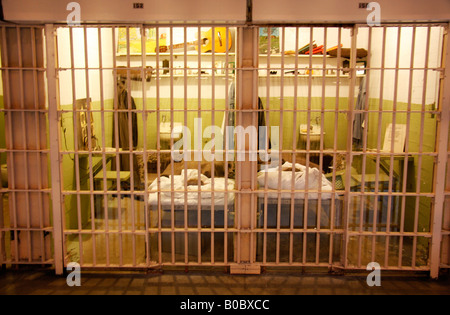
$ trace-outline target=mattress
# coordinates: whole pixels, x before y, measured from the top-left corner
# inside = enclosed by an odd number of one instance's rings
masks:
[[[286,191],[298,190],[298,192],[294,192],[294,199],[305,199],[306,197],[309,199],[331,199],[333,195],[333,187],[331,182],[316,168],[306,168],[306,166],[299,164],[294,165],[286,161],[281,167],[270,168],[259,172],[257,179],[260,190],[258,193],[258,197],[263,198],[267,196],[269,198],[277,198],[280,194],[282,199],[292,199],[292,193]],[[261,190],[267,188],[267,192]],[[291,171],[294,167],[296,172]],[[292,180],[294,176],[294,186]],[[279,194],[279,190],[284,191]]]
[[[212,203],[217,206],[225,206],[225,198],[228,206],[234,204],[235,195],[233,191],[235,187],[235,181],[232,179],[228,179],[221,177],[214,177],[214,187],[211,179],[202,174],[199,175],[198,170],[190,169],[181,171],[181,175],[177,175],[166,177],[161,177],[159,184],[159,193],[158,190],[158,179],[155,179],[149,187],[149,205],[154,206],[158,206],[158,196],[163,207],[171,206],[173,197],[173,205],[178,206],[183,205],[196,206],[200,203],[202,206],[211,207]],[[197,185],[200,178],[201,185]],[[186,183],[194,183],[187,186]]]

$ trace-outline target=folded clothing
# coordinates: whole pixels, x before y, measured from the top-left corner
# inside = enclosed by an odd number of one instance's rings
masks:
[[[202,174],[201,173],[199,177],[199,173],[198,170],[194,169],[188,169],[186,170],[182,170],[180,177],[180,179],[184,184],[185,178],[187,182],[187,185],[192,186],[198,186],[199,182],[202,186],[207,183],[208,179],[208,177]]]

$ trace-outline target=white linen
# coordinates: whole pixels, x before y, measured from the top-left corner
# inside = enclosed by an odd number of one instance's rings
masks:
[[[159,195],[161,204],[163,206],[172,206],[172,196],[174,199],[174,205],[184,205],[186,202],[188,206],[197,206],[199,202],[199,197],[202,206],[211,206],[212,196],[214,196],[214,205],[222,206],[225,205],[225,197],[227,194],[227,201],[229,205],[234,203],[234,193],[229,191],[235,190],[235,180],[227,179],[228,183],[227,187],[225,178],[217,177],[214,178],[214,192],[210,192],[213,190],[212,180],[204,175],[200,174],[200,179],[203,184],[201,186],[195,185],[189,185],[185,187],[185,170],[183,170],[181,175],[177,175],[173,176],[173,187],[174,193],[166,190],[172,190],[172,177],[161,177],[159,187],[161,191]],[[153,206],[158,206],[158,179],[155,179],[151,185],[150,184],[149,204]],[[187,180],[194,179],[198,179],[198,170],[187,169]],[[226,188],[229,192],[225,192]],[[198,195],[200,191],[202,195]]]
[[[281,182],[279,182],[280,176],[279,167],[263,170],[258,173],[258,183],[261,190],[266,187],[271,190],[312,190],[307,194],[309,199],[318,199],[319,195],[319,188],[321,191],[321,199],[331,199],[332,195],[331,191],[333,190],[332,184],[326,178],[317,168],[307,168],[303,165],[299,164],[295,164],[295,173],[293,174],[292,169],[293,165],[286,161],[281,168]],[[294,199],[304,199],[306,194],[303,192],[294,192]],[[268,191],[268,198],[278,198],[278,192],[274,191],[272,192]],[[289,192],[281,192],[281,198],[291,198],[292,194]],[[264,192],[259,192],[259,197],[264,197]],[[308,187],[306,187],[306,178],[308,175]],[[294,175],[294,187],[292,187],[292,181]]]

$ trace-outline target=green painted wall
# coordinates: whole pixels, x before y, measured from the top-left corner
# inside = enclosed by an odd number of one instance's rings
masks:
[[[78,228],[78,215],[77,213],[78,203],[81,210],[81,225],[85,226],[88,222],[90,215],[90,197],[81,195],[77,199],[77,195],[67,195],[64,199],[66,219],[66,227],[70,229]],[[93,112],[94,126],[94,133],[98,140],[101,147],[105,141],[105,147],[112,147],[113,112],[104,112],[102,118],[102,113],[98,112]],[[155,99],[147,99],[146,103],[146,107],[149,112],[147,119],[147,150],[156,150],[157,146],[157,116],[156,109],[158,105]],[[62,113],[62,126],[61,147],[63,151],[70,151],[74,150],[74,120],[72,112]],[[63,186],[65,191],[74,191],[77,187],[75,163],[75,156],[72,154],[65,154],[63,158]],[[204,111],[199,115],[197,111],[188,111],[186,119],[187,125],[192,132],[194,129],[194,118],[202,117],[203,123],[203,130],[212,124],[213,111],[212,111],[213,105],[211,99],[201,99],[201,107]],[[184,126],[185,120],[185,115],[183,111],[185,104],[184,99],[173,99],[173,106],[174,110],[173,115],[174,122],[181,122]],[[221,127],[224,113],[225,104],[224,100],[216,100],[214,106],[215,110],[219,110],[214,114],[214,125]],[[171,120],[170,111],[172,103],[170,99],[160,99],[159,105],[161,120],[164,114],[167,120]],[[138,149],[144,149],[144,135],[143,118],[141,113],[138,113]],[[80,177],[87,173],[89,168],[89,161],[87,156],[80,156]],[[197,99],[187,99],[187,109],[199,109],[199,104]],[[104,102],[104,110],[112,110],[114,105],[113,100],[108,100]],[[90,189],[88,180],[80,182],[79,189],[88,191]],[[143,110],[143,100],[136,98],[135,102],[137,110]],[[100,101],[91,103],[92,108],[97,110],[101,108]],[[60,107],[64,111],[72,111],[72,105],[65,105]],[[101,157],[93,157],[93,164],[99,161]],[[192,148],[194,144],[194,135],[192,133]],[[104,124],[104,131],[101,129]]]
[[[282,102],[279,97],[270,98],[269,110],[271,111],[269,115],[266,114],[266,120],[270,126],[279,126],[282,118],[283,130],[283,149],[290,150],[293,148],[294,131],[297,133],[297,147],[299,147],[299,125],[308,123],[308,115],[307,111],[310,107],[312,111],[309,116],[310,120],[309,124],[316,124],[316,117],[323,119],[324,131],[324,148],[332,149],[334,142],[335,125],[336,115],[334,111],[336,107],[340,110],[348,110],[348,98],[339,98],[337,103],[335,97],[326,97],[322,103],[322,98],[318,97],[312,97],[310,101],[305,97],[297,98],[297,103],[293,97],[285,97]],[[341,113],[337,115],[338,122],[337,146],[337,150],[346,150],[347,144],[347,115]],[[267,109],[267,98],[261,98],[264,108]],[[295,119],[294,112],[295,108],[298,111],[296,117],[297,126],[294,127]],[[322,117],[321,111],[323,107],[325,111]],[[283,110],[281,115],[281,108]]]
[[[324,149],[332,150],[334,146],[335,119],[337,119],[338,132],[337,139],[337,150],[347,150],[347,135],[348,121],[346,112],[337,114],[330,112],[336,109],[344,111],[348,110],[348,98],[340,98],[337,103],[335,98],[326,98],[314,97],[308,102],[308,97],[298,98],[296,104],[293,97],[285,97],[282,102],[279,98],[270,98],[270,109],[275,111],[270,113],[268,120],[271,126],[278,126],[282,117],[283,123],[283,149],[290,150],[293,146],[293,132],[299,133],[299,128],[294,126],[294,115],[292,110],[296,108],[301,112],[297,112],[297,125],[308,123],[308,115],[306,111],[309,106],[312,110],[310,117],[310,123],[315,125],[317,116],[322,117],[321,109],[325,110],[323,115],[324,137]],[[407,115],[408,103],[396,103],[395,124],[406,124],[409,119],[410,129],[408,137],[409,152],[416,152],[431,153],[435,151],[436,131],[436,117],[429,113],[421,114],[422,104],[411,104],[411,113]],[[419,156],[414,154],[414,168],[408,170],[407,185],[407,192],[416,192],[417,185],[420,185],[420,193],[433,192],[434,158],[429,156],[422,156],[421,167],[419,168]],[[381,127],[381,149],[383,144],[385,130],[389,124],[393,123],[394,102],[384,100],[381,107],[384,112],[380,116],[378,112],[369,112],[366,124],[368,131],[367,147],[376,149],[378,140],[378,128]],[[418,201],[419,205],[419,222],[418,231],[430,231],[430,213],[432,199],[422,196]],[[413,231],[416,203],[416,197],[407,197],[405,211],[405,231]],[[379,99],[369,99],[369,111],[378,111],[380,108]],[[361,166],[361,158],[355,157],[352,165],[358,173],[362,173]],[[367,163],[366,173],[375,173],[375,164]],[[423,135],[422,150],[420,150],[420,136],[423,124]],[[400,172],[399,164],[394,164],[394,171]],[[424,110],[429,111],[433,110],[430,105],[426,105]],[[266,98],[262,98],[265,108],[267,103]],[[417,182],[417,177],[420,172],[420,182]],[[280,108],[284,110],[281,115]]]
[[[324,98],[323,104],[321,98],[312,98],[308,105],[308,98],[298,98],[296,105],[293,98],[284,98],[282,102],[277,98],[270,98],[270,108],[271,112],[267,118],[270,126],[278,126],[282,116],[283,124],[283,149],[292,149],[294,129],[298,134],[300,128],[294,126],[294,115],[292,110],[297,109],[297,126],[307,123],[308,115],[306,111],[309,105],[313,112],[310,115],[311,123],[315,123],[315,117],[321,117],[321,108],[326,109],[323,115],[324,131],[324,149],[333,149],[336,116],[338,120],[337,150],[346,150],[348,121],[346,113],[335,114],[336,107],[340,110],[344,111],[348,109],[348,98],[340,98],[337,103],[335,98]],[[436,131],[436,118],[430,114],[410,113],[409,151],[414,152],[419,152],[419,138],[422,119],[424,127],[423,152],[434,152]],[[174,99],[160,99],[159,104],[161,120],[164,114],[169,121],[171,104],[173,104],[173,118],[175,122],[185,123],[185,115],[184,108],[187,107],[186,122],[192,132],[194,128],[194,118],[200,117],[198,111],[199,103],[196,99]],[[99,111],[93,114],[95,125],[95,134],[101,146],[104,137],[106,147],[112,147],[113,112],[105,112],[103,118]],[[376,148],[379,123],[384,137],[384,131],[393,118],[392,112],[383,113],[380,121],[378,112],[369,114],[368,123],[368,148]],[[434,162],[434,158],[424,156],[422,160],[420,188],[422,192],[431,192],[432,188]],[[64,190],[76,190],[74,155],[65,155],[63,161]],[[65,136],[61,137],[61,145],[63,149],[73,150],[73,118],[72,113],[63,113],[62,118],[62,125],[65,130]],[[147,150],[156,150],[157,132],[157,112],[149,112],[147,119]],[[65,200],[66,210],[66,223],[68,228],[77,228],[77,197],[68,195]],[[432,201],[427,198],[420,198],[419,229],[429,230],[430,203]],[[210,99],[201,99],[201,106],[203,111],[200,116],[203,120],[203,129],[212,124],[212,103]],[[413,193],[416,189],[416,177],[419,171],[419,158],[414,156],[414,170],[409,172],[407,190]],[[217,100],[214,105],[216,110],[214,118],[214,125],[221,127],[223,118],[224,100]],[[406,210],[408,219],[405,228],[409,231],[413,226],[413,221],[408,218],[414,218],[415,198],[408,198]],[[407,103],[397,103],[396,123],[400,124],[405,123],[408,117],[406,113]],[[90,201],[89,197],[80,196],[83,225],[88,221]],[[138,122],[139,138],[138,145],[139,149],[144,147],[143,122],[142,114],[138,113]],[[156,111],[157,103],[155,99],[146,99],[146,108],[150,111]],[[80,175],[88,169],[88,159],[84,156],[80,161]],[[376,110],[380,107],[377,99],[369,99],[369,110]],[[393,101],[384,101],[382,107],[384,111],[393,111]],[[138,110],[143,109],[143,99],[134,99]],[[105,109],[109,110],[113,108],[113,100],[107,100],[104,104]],[[361,173],[361,165],[356,157],[353,167]],[[80,190],[89,190],[88,182],[80,183]],[[412,104],[412,111],[421,110],[421,105]],[[93,102],[92,106],[95,110],[100,108],[100,102]],[[267,102],[266,98],[261,98],[263,105],[267,109]],[[70,110],[72,105],[62,106],[62,110]],[[373,171],[368,164],[366,172]],[[104,134],[101,125],[105,125]],[[192,146],[194,140],[192,135]]]
[[[408,103],[397,103],[395,116],[396,124],[407,124],[409,119],[410,129],[408,137],[409,152],[416,152],[431,153],[435,152],[436,140],[436,128],[437,124],[436,117],[430,113],[421,114],[422,104],[411,104],[411,111],[408,116]],[[433,156],[422,156],[421,161],[418,155],[414,155],[414,173],[408,172],[407,187],[407,192],[416,192],[418,184],[420,187],[420,193],[433,192],[433,181],[435,161]],[[393,123],[393,112],[383,113],[380,118],[378,113],[373,113],[369,115],[369,130],[368,145],[376,148],[378,128],[381,124],[381,130],[385,130],[388,124]],[[430,230],[430,224],[431,198],[421,197],[419,200],[419,221],[418,231],[422,232]],[[416,199],[415,197],[409,197],[406,199],[405,216],[405,231],[413,231]],[[384,101],[382,107],[384,111],[394,111],[394,102],[390,101]],[[369,110],[379,110],[379,100],[371,99],[369,103]],[[433,111],[432,105],[426,105],[424,111]],[[422,145],[420,142],[420,135],[423,131]],[[417,182],[417,177],[420,172],[420,182]]]

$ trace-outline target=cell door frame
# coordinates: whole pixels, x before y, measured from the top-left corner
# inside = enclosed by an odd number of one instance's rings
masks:
[[[61,156],[58,108],[57,70],[56,60],[57,52],[55,40],[55,25],[48,23],[45,27],[47,55],[47,71],[49,114],[50,151],[51,160],[52,200],[54,235],[54,255],[56,274],[62,274],[64,267],[64,230],[62,216],[63,203],[61,182],[62,172],[60,160]],[[437,278],[440,267],[440,258],[442,234],[442,216],[444,211],[446,171],[448,160],[448,135],[450,115],[450,82],[448,78],[450,74],[450,45],[448,39],[448,25],[446,25],[444,36],[444,66],[440,84],[442,105],[438,127],[437,148],[437,165],[435,169],[436,176],[433,185],[434,203],[432,217],[432,225],[430,233],[432,239],[429,271],[430,270],[432,278]],[[242,116],[246,115],[257,106],[257,96],[258,56],[255,50],[258,39],[258,29],[260,25],[253,26],[236,26],[239,34],[238,42],[242,50],[237,51],[238,60],[237,73],[237,83],[242,85],[238,88],[237,99],[242,101]],[[236,273],[246,272],[255,267],[260,268],[254,259],[256,249],[254,245],[255,223],[253,217],[256,211],[255,193],[255,174],[253,174],[250,181],[246,182],[241,191],[242,198],[238,207],[238,211],[245,208],[250,210],[243,214],[248,215],[238,229],[238,239],[241,244],[238,248],[239,257],[235,266]],[[346,249],[348,238],[348,225],[344,230],[344,260],[347,256]],[[345,192],[346,199],[346,212],[348,212],[349,202],[349,190]],[[253,164],[243,164],[239,166],[245,169],[255,169]],[[353,36],[351,52],[356,53],[356,40]],[[348,153],[351,157],[351,139],[347,139]],[[351,108],[347,116],[353,121],[353,113]],[[353,25],[353,33],[361,26],[367,25]],[[251,126],[250,118],[241,118]],[[350,68],[352,72],[356,71],[354,62]],[[350,101],[354,102],[356,97],[350,95]],[[250,203],[250,207],[242,206]],[[343,268],[347,266],[344,261]],[[353,78],[353,88],[355,83]]]

